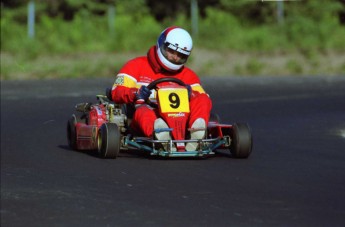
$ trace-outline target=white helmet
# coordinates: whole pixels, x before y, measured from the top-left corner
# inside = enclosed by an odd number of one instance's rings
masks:
[[[193,44],[192,39],[189,33],[185,30],[181,28],[177,27],[169,27],[163,31],[160,35],[157,41],[157,54],[160,62],[163,67],[171,71],[176,71],[182,68],[182,67],[186,62],[192,50]],[[167,53],[168,48],[178,52],[180,59],[178,62],[175,62],[168,60]]]

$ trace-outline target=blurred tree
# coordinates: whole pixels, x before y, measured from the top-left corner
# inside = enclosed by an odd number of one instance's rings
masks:
[[[12,8],[16,8],[27,4],[28,0],[1,0],[0,3],[1,1],[1,5],[7,7]]]
[[[334,18],[338,17],[340,11],[344,9],[345,4],[341,4],[341,1],[324,1],[325,4],[320,3],[319,1],[309,0],[305,0],[302,2],[286,2],[285,5],[286,13],[287,17],[293,17],[297,16],[300,17],[309,18],[317,22],[327,20],[330,18]]]
[[[114,0],[95,0],[91,1],[83,0],[46,0],[47,6],[47,11],[50,17],[51,16],[56,16],[61,14],[65,20],[72,20],[74,17],[76,13],[82,10],[86,10],[96,15],[102,15],[106,14],[108,4],[114,4]]]
[[[166,19],[174,19],[180,14],[184,14],[188,16],[190,16],[190,7],[191,3],[190,0],[186,1],[187,0],[164,1],[158,0],[146,0],[147,6],[149,7],[150,11],[154,16],[157,21],[162,21]],[[208,7],[217,5],[219,2],[219,0],[198,0],[198,7],[200,11],[200,15],[204,17],[205,15],[206,17],[205,9]]]
[[[175,19],[180,13],[190,17],[190,0],[176,0],[172,1],[150,0],[33,0],[45,7],[40,7],[40,13],[44,13],[51,17],[61,16],[66,20],[72,20],[77,12],[81,10],[86,10],[96,15],[104,15],[109,4],[115,5],[117,11],[124,13],[129,13],[138,18],[145,14],[151,13],[157,21],[163,21],[166,19]],[[230,13],[243,23],[258,25],[257,24],[271,23],[276,21],[276,2],[241,0],[236,1],[222,0],[198,0],[199,12],[202,17],[206,16],[206,8],[211,7],[217,8]],[[345,0],[325,1],[304,0],[302,1],[288,1],[284,2],[284,13],[286,16],[298,14],[316,19],[329,15],[337,16],[342,24],[345,24]],[[2,7],[11,8],[25,8],[27,4],[30,0],[0,0]],[[23,10],[17,12],[21,15]],[[18,14],[16,18],[22,18]],[[18,20],[22,22],[22,19]]]
[[[220,9],[224,10],[230,13],[239,19],[242,23],[255,24],[260,24],[273,22],[275,20],[276,6],[276,2],[249,1],[235,1],[221,0],[219,5]]]
[[[340,0],[338,1],[342,4],[342,8],[339,13],[339,20],[341,24],[345,25],[345,0]]]
[[[136,20],[140,20],[142,16],[149,14],[149,10],[146,4],[146,0],[130,0],[132,1],[124,0],[116,0],[115,3],[116,11],[119,13],[126,15],[131,15]]]

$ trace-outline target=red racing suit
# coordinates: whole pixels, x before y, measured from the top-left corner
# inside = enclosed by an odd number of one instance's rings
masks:
[[[192,94],[190,100],[190,114],[188,122],[188,127],[190,128],[194,121],[198,118],[203,118],[206,122],[207,125],[212,106],[211,100],[202,87],[200,83],[200,79],[198,77],[191,69],[184,67],[178,71],[173,73],[164,69],[159,62],[156,51],[156,46],[154,46],[149,49],[147,56],[137,57],[127,62],[120,70],[116,77],[111,93],[113,101],[120,104],[127,103],[134,103],[136,100],[136,93],[142,85],[146,86],[151,82],[157,79],[169,76],[172,76],[183,81],[186,84],[191,86],[192,90]],[[151,137],[154,129],[154,121],[159,117],[157,114],[157,110],[147,105],[140,105],[135,111],[132,121],[131,126],[135,131],[139,131],[148,137]],[[154,97],[154,90],[151,96]]]

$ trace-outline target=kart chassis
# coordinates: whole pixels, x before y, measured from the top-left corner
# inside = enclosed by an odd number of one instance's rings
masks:
[[[97,150],[99,154],[102,158],[116,158],[121,150],[129,150],[134,148],[152,156],[173,157],[200,157],[211,156],[216,154],[217,149],[228,149],[234,158],[248,158],[252,150],[252,138],[250,129],[248,125],[244,123],[226,124],[221,124],[218,115],[211,114],[209,122],[206,131],[206,137],[203,139],[184,139],[158,140],[153,137],[142,137],[133,133],[130,128],[132,107],[127,104],[119,104],[112,102],[109,98],[109,89],[106,95],[97,95],[98,104],[83,103],[77,104],[75,108],[79,115],[74,113],[67,123],[67,138],[70,147],[75,150]],[[173,144],[182,143],[189,143],[192,142],[198,143],[198,149],[194,151],[177,150],[173,148]],[[162,130],[172,132],[173,128],[166,128],[164,129],[156,129],[155,133]]]

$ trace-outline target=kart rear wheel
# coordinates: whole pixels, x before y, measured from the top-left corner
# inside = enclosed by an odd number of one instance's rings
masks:
[[[98,141],[98,152],[101,158],[110,158],[115,159],[117,156],[120,150],[120,139],[121,135],[120,133],[117,125],[113,123],[105,123],[99,128],[97,143]]]
[[[250,129],[248,125],[246,124],[239,123],[235,123],[233,126],[232,131],[232,140],[231,144],[230,149],[231,154],[236,158],[248,158],[250,155],[252,151],[252,137]]]
[[[69,147],[74,150],[77,150],[77,138],[76,131],[77,117],[73,114],[69,120],[68,119],[67,126],[67,138]]]
[[[73,114],[70,118],[67,123],[67,138],[69,147],[74,150],[78,150],[77,141],[76,124],[79,123],[86,123],[86,118],[84,114],[83,115]]]

